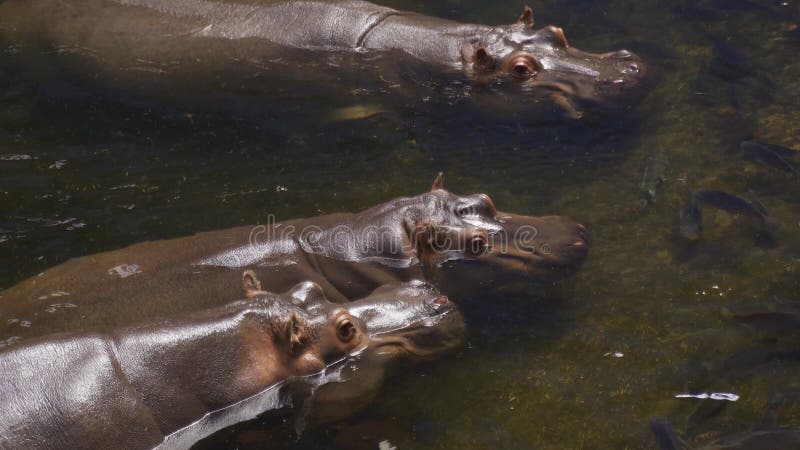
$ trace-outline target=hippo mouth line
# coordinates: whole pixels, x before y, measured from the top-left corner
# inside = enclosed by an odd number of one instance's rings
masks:
[[[441,322],[447,321],[456,323],[459,319],[458,314],[451,316],[456,310],[448,309],[429,319],[420,320],[394,330],[379,333],[371,337],[377,355],[390,355],[400,351],[420,360],[428,360],[438,358],[443,352],[456,347],[463,341],[463,335],[461,327],[450,327]],[[426,345],[421,345],[413,336],[420,336]],[[435,331],[444,327],[449,330],[443,333]]]
[[[571,258],[567,262],[560,263],[557,261],[548,261],[548,256],[538,254],[535,250],[531,250],[527,253],[523,254],[513,254],[509,253],[503,254],[495,264],[495,272],[502,273],[512,272],[513,273],[524,273],[535,277],[546,272],[549,278],[555,277],[556,278],[565,277],[577,270],[585,259],[585,255],[577,259]]]

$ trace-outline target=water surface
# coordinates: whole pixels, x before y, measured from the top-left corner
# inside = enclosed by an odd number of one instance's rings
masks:
[[[400,371],[370,408],[350,420],[294,437],[291,417],[282,424],[251,424],[221,435],[211,444],[237,448],[417,448],[653,448],[647,419],[664,414],[696,443],[705,444],[724,434],[753,429],[776,391],[795,399],[800,391],[800,361],[789,358],[757,363],[728,358],[742,351],[798,350],[798,332],[768,332],[723,318],[719,310],[800,312],[800,180],[743,159],[738,143],[751,138],[800,150],[800,37],[800,6],[795,1],[604,1],[534,2],[537,23],[562,25],[572,46],[594,52],[626,47],[646,58],[658,71],[658,86],[634,112],[585,126],[535,125],[462,111],[457,104],[462,85],[437,85],[401,98],[390,88],[359,91],[361,79],[356,75],[324,90],[297,90],[293,79],[269,88],[290,93],[275,97],[266,115],[239,121],[220,115],[195,118],[192,113],[100,99],[52,82],[52,72],[45,83],[16,67],[26,51],[5,42],[0,62],[0,274],[0,287],[6,287],[72,257],[113,249],[136,242],[265,221],[270,213],[281,219],[340,211],[356,211],[397,196],[416,194],[428,187],[436,171],[446,172],[445,186],[457,193],[488,192],[500,209],[529,214],[564,214],[586,223],[594,237],[591,257],[579,274],[555,287],[526,285],[498,290],[486,298],[459,297],[470,326],[469,345],[456,356],[431,366]],[[745,219],[708,211],[701,241],[690,244],[676,234],[684,187],[683,179],[693,186],[742,194],[751,190],[784,225],[770,238]],[[384,2],[390,6],[471,22],[509,23],[524,6],[514,1],[443,0],[436,2]],[[643,209],[636,187],[644,159],[656,151],[668,158],[667,179],[655,203]],[[741,398],[705,420],[697,420],[699,400],[674,398],[684,392],[733,392]],[[778,426],[800,428],[800,403],[791,400],[778,412]],[[361,120],[330,120],[353,105],[381,112]],[[730,57],[714,38],[746,56],[746,63]]]

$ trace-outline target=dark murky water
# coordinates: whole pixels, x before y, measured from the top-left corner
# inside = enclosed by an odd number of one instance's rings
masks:
[[[501,209],[525,213],[559,213],[587,223],[594,236],[593,253],[581,273],[556,287],[526,286],[496,292],[491,298],[459,298],[470,324],[470,343],[457,357],[395,376],[370,408],[347,422],[308,432],[296,442],[288,422],[266,429],[252,425],[222,439],[231,448],[263,448],[265,436],[277,448],[378,448],[380,442],[399,448],[653,448],[648,417],[664,414],[695,443],[705,444],[720,436],[755,428],[776,392],[788,399],[777,412],[777,426],[800,428],[800,331],[747,326],[719,314],[723,307],[736,312],[782,311],[800,314],[800,181],[780,171],[745,161],[737,144],[748,137],[800,150],[800,6],[792,0],[536,2],[537,24],[561,24],[573,46],[595,52],[625,46],[652,62],[660,72],[657,88],[633,113],[604,124],[576,127],[529,126],[459,111],[457,85],[411,92],[410,98],[378,85],[361,92],[359,76],[338,80],[337,88],[297,90],[297,80],[271,86],[278,94],[264,117],[195,116],[179,108],[163,111],[146,104],[107,102],[62,85],[16,70],[26,52],[8,45],[0,58],[0,287],[6,287],[71,257],[117,248],[131,243],[265,221],[269,213],[280,219],[344,210],[354,211],[397,196],[422,192],[438,170],[446,171],[446,186],[457,193],[488,192]],[[772,239],[745,218],[708,211],[701,241],[690,245],[677,235],[678,213],[684,199],[682,178],[695,186],[742,194],[751,189],[783,225]],[[508,23],[522,7],[516,1],[443,0],[437,3],[391,2],[390,6],[471,22]],[[653,205],[640,210],[636,188],[643,161],[655,151],[667,158],[666,182]],[[733,392],[741,397],[718,411],[711,400],[677,399],[675,394],[690,392]],[[380,113],[358,120],[335,120],[345,107],[361,106]]]

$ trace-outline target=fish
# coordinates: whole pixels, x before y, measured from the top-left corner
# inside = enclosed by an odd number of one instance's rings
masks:
[[[680,450],[688,447],[682,442],[675,429],[668,419],[662,416],[655,416],[650,419],[650,429],[660,450]]]
[[[749,374],[760,367],[775,361],[784,363],[793,362],[795,363],[800,361],[800,351],[782,349],[769,344],[763,344],[758,346],[749,348],[738,352],[725,359],[722,363],[721,369],[727,378],[738,378]]]
[[[680,235],[686,239],[694,241],[699,240],[701,235],[703,218],[701,209],[694,193],[691,189],[686,188],[686,202],[680,213],[680,218],[679,229]]]
[[[800,173],[791,160],[800,152],[782,146],[771,144],[766,144],[750,140],[740,142],[740,146],[743,150],[745,159],[778,169],[787,172],[800,179]]]
[[[791,332],[800,332],[800,315],[794,313],[784,312],[772,312],[772,311],[741,314],[733,313],[728,309],[723,307],[720,312],[722,317],[731,320],[737,321],[761,330],[784,333]]]
[[[754,62],[746,55],[728,43],[725,39],[715,36],[708,32],[703,30],[701,32],[711,43],[715,51],[715,55],[711,63],[711,70],[713,74],[722,79],[728,81],[734,81],[747,77],[751,77],[759,82],[764,86],[774,88],[775,82],[763,67]]]
[[[758,202],[754,202],[732,194],[723,191],[707,189],[699,189],[694,192],[694,197],[699,204],[703,206],[707,206],[722,210],[732,214],[740,214],[757,220],[762,227],[763,230],[771,233],[777,230],[780,226],[780,221],[776,218],[769,215],[765,208]]]
[[[657,195],[660,189],[663,185],[665,181],[665,173],[668,162],[666,157],[660,153],[656,153],[650,155],[645,158],[641,174],[638,185],[638,192],[650,203],[654,203]]]
[[[712,448],[719,449],[755,450],[768,449],[795,450],[800,449],[800,430],[787,428],[764,431],[756,431],[728,436],[717,441]]]

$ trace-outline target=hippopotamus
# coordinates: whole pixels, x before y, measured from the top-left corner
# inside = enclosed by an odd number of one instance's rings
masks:
[[[253,272],[245,272],[246,297],[219,307],[100,333],[73,333],[50,335],[17,344],[0,351],[0,448],[53,449],[107,449],[189,448],[193,443],[221,429],[268,412],[293,407],[292,385],[307,384],[318,390],[333,381],[339,396],[315,395],[314,407],[326,408],[326,401],[333,402],[339,415],[356,408],[374,386],[347,374],[363,371],[373,374],[396,361],[423,361],[435,359],[457,348],[464,340],[464,322],[456,306],[429,284],[419,281],[385,286],[363,299],[342,305],[329,302],[318,285],[304,281],[282,295],[263,291]]]
[[[358,0],[179,0],[6,0],[0,7],[0,29],[7,38],[57,54],[83,54],[87,59],[85,71],[95,79],[105,76],[117,80],[138,76],[132,85],[157,84],[167,77],[217,79],[249,64],[260,64],[286,57],[287,49],[300,49],[318,53],[349,52],[390,55],[389,60],[403,57],[445,73],[460,74],[483,88],[471,94],[493,105],[516,111],[546,110],[571,119],[582,118],[587,110],[623,109],[638,101],[646,90],[647,65],[628,49],[593,54],[570,46],[563,30],[553,24],[536,30],[532,10],[526,7],[516,23],[505,25],[468,24],[398,10]],[[306,79],[308,70],[301,61],[320,57],[309,55],[299,57],[298,76]],[[215,93],[236,89],[237,82],[220,82]],[[201,73],[216,63],[216,75]],[[244,88],[248,96],[258,91]],[[491,93],[483,97],[480,91]]]
[[[444,189],[440,173],[429,191],[413,197],[398,198],[357,213],[338,213],[274,223],[258,226],[246,226],[169,240],[139,243],[123,249],[72,259],[0,292],[0,339],[23,338],[53,332],[102,330],[162,316],[217,306],[234,300],[241,270],[253,270],[268,291],[283,292],[300,281],[315,281],[331,301],[341,303],[363,297],[384,284],[419,279],[428,281],[453,298],[464,292],[478,294],[517,281],[550,283],[568,276],[581,266],[589,253],[589,235],[585,226],[563,216],[529,216],[498,211],[488,194],[456,195]]]

